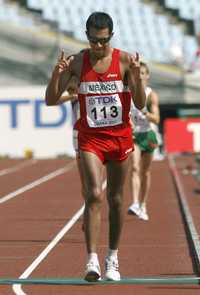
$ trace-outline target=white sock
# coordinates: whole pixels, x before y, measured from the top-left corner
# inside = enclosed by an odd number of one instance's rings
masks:
[[[140,206],[138,205],[140,204],[138,200],[134,201],[132,204]]]
[[[118,253],[118,249],[112,250],[114,249],[109,249],[108,252],[108,257],[111,258],[117,258]]]
[[[88,254],[88,260],[97,260],[98,262],[98,258],[97,253],[93,252],[92,252]]]

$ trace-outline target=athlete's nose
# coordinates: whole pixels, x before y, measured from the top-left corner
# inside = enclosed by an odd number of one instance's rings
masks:
[[[99,42],[97,42],[96,45],[96,47],[101,48],[104,46]]]

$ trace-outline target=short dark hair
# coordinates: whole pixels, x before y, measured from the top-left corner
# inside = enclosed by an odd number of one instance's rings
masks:
[[[109,14],[102,12],[93,12],[88,18],[86,24],[86,31],[89,32],[89,29],[92,27],[98,30],[104,29],[107,28],[109,29],[109,33],[111,34],[113,30],[113,21]]]

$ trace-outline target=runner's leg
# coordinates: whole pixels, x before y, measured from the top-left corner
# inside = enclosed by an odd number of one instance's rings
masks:
[[[125,180],[125,178],[127,174],[129,162],[129,158],[126,159],[126,160],[118,162],[116,161],[111,161],[107,163],[107,198],[109,206],[109,245],[110,249],[118,249],[119,242],[122,228],[123,220],[123,214],[122,210],[123,202],[123,191]]]
[[[101,212],[102,198],[103,198],[102,191],[102,168],[103,164],[99,158],[95,153],[83,151],[80,151],[80,169],[82,177],[83,184],[84,190],[85,203],[84,218],[85,235],[87,251],[89,253],[97,253],[97,246],[100,229]]]
[[[118,258],[118,250],[122,228],[123,222],[123,190],[125,181],[125,177],[127,173],[128,169],[129,159],[120,162],[112,161],[107,163],[107,198],[109,206],[109,247],[108,254],[105,260],[105,278],[109,280],[119,281],[121,276],[120,277]]]
[[[139,148],[135,143],[135,150],[131,153],[130,158],[130,190],[132,197],[132,203],[139,203],[140,182],[140,165],[141,153]]]
[[[140,203],[146,205],[147,200],[149,193],[151,181],[151,165],[153,158],[153,153],[143,152],[141,158],[141,180],[140,197]]]

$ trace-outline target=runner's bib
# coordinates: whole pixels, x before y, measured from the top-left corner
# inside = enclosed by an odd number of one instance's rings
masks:
[[[122,123],[122,106],[120,98],[118,94],[112,94],[112,95],[90,96],[86,96],[86,98],[85,103],[86,101],[87,120],[89,127],[94,128],[112,126],[118,125]]]

